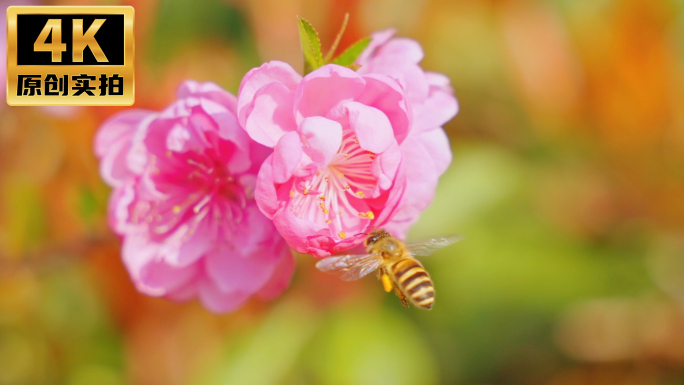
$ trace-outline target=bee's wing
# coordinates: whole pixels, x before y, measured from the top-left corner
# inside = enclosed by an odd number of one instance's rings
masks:
[[[414,256],[423,257],[428,256],[438,250],[449,245],[459,241],[463,238],[461,235],[451,235],[453,236],[437,237],[422,240],[416,242],[406,243],[407,250]]]
[[[357,254],[353,255],[348,255],[334,256],[322,259],[315,265],[319,270],[324,272],[341,274],[341,279],[347,281],[351,281],[359,279],[377,269],[381,264],[383,259],[381,254]]]

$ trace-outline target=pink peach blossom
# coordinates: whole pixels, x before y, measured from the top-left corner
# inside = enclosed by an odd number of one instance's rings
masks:
[[[347,68],[331,64],[323,66],[302,78],[286,63],[272,61],[252,70],[244,77],[240,88],[237,111],[240,123],[253,140],[274,149],[259,171],[255,198],[263,213],[274,221],[276,227],[292,248],[300,252],[324,257],[360,244],[369,228],[382,226],[393,217],[406,187],[401,151],[399,147],[409,134],[410,116],[403,89],[396,80],[381,74],[360,75]]]
[[[412,116],[409,134],[400,146],[403,158],[412,160],[405,163],[407,188],[396,214],[384,227],[396,236],[404,238],[409,229],[432,201],[439,177],[445,172],[451,162],[451,152],[447,136],[441,126],[453,118],[458,113],[458,104],[451,88],[449,79],[441,74],[424,71],[419,64],[424,55],[421,46],[416,41],[405,38],[393,38],[395,31],[390,29],[373,34],[371,43],[358,58],[356,64],[360,66],[358,73],[363,75],[382,74],[397,80],[405,91],[408,106]]]
[[[290,250],[269,219],[260,212],[253,198],[258,169],[271,150],[251,140],[239,126],[236,114],[236,98],[213,83],[187,81],[179,88],[177,100],[160,113],[142,110],[129,110],[116,115],[103,124],[96,137],[95,151],[100,160],[102,178],[114,188],[109,205],[109,219],[111,228],[123,238],[122,254],[124,262],[137,288],[145,294],[179,300],[198,298],[210,311],[223,312],[235,310],[253,296],[265,299],[275,298],[288,286],[294,267]]]

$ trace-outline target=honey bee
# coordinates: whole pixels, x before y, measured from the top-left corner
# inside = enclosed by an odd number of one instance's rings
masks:
[[[347,281],[354,281],[375,271],[386,292],[394,290],[404,306],[409,307],[409,301],[419,307],[430,310],[435,302],[435,290],[429,275],[420,262],[413,257],[425,257],[437,250],[460,240],[460,236],[437,237],[413,243],[405,243],[394,237],[383,229],[378,229],[368,234],[364,244],[366,248],[367,254],[361,254],[334,256],[322,259],[315,265],[319,270],[325,272],[342,274],[341,279]]]

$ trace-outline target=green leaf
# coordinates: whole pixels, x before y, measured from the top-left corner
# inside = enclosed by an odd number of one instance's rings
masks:
[[[346,13],[341,27],[338,33],[334,42],[329,51],[326,55],[324,59],[324,63],[329,63],[332,58],[346,29],[349,19],[349,13]]]
[[[371,38],[367,37],[360,40],[355,43],[348,48],[341,54],[334,59],[332,63],[344,66],[350,67],[354,66],[354,63],[358,57],[371,42]]]
[[[324,64],[321,49],[321,43],[317,32],[309,22],[298,16],[300,38],[302,49],[304,56],[304,73],[305,75],[316,69],[321,67]]]

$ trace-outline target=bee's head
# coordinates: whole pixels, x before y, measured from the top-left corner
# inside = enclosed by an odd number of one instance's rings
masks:
[[[369,233],[364,243],[365,246],[367,247],[371,246],[380,239],[391,235],[388,233],[383,229],[378,229]]]

